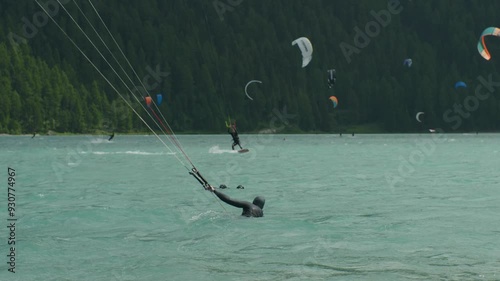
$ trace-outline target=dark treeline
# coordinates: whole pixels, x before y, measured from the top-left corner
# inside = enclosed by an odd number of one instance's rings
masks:
[[[500,1],[444,0],[410,0],[398,2],[377,0],[340,1],[334,0],[275,0],[271,1],[229,0],[145,0],[141,1],[93,0],[94,4],[150,94],[164,93],[164,103],[159,107],[176,132],[224,132],[224,122],[229,116],[237,121],[240,132],[253,132],[279,125],[278,111],[293,115],[283,132],[337,132],[345,130],[392,132],[419,132],[438,127],[446,131],[494,131],[500,129],[500,104],[497,84],[485,81],[500,81],[497,64],[500,60],[500,38],[489,37],[486,41],[493,58],[489,61],[484,60],[477,51],[477,42],[483,29],[490,26],[499,26]],[[34,1],[2,0],[0,4],[0,132],[13,134],[51,131],[79,133],[102,131],[136,132],[148,130],[119,96],[87,61]],[[88,1],[59,0],[100,49],[118,73],[122,73],[87,21],[86,16],[121,63],[133,81],[122,75],[123,79],[139,98],[145,95],[140,82],[131,70]],[[89,42],[56,0],[43,0],[50,13],[66,33],[70,36],[145,120],[151,119]],[[307,67],[301,68],[301,53],[291,42],[298,37],[309,37],[314,47],[313,59]],[[334,67],[337,72],[337,84],[330,90],[327,85],[326,70]],[[245,96],[244,87],[252,79],[262,80],[263,84],[254,84],[251,89],[252,101]],[[338,97],[339,105],[334,109],[329,99],[332,94]],[[424,111],[422,124],[415,121],[415,113]],[[464,81],[469,87],[454,89],[456,81]],[[405,68],[402,61],[410,57],[414,65]]]

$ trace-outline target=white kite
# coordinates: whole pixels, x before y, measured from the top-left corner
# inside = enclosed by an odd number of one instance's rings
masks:
[[[312,59],[313,48],[311,43],[309,39],[305,37],[300,37],[292,42],[292,46],[297,44],[301,51],[303,58],[302,63],[302,67],[303,67],[307,66]]]
[[[420,115],[425,114],[424,112],[418,112],[416,115],[416,120],[421,123],[422,121],[420,119]]]
[[[262,81],[256,80],[252,80],[248,82],[245,87],[245,93],[247,97],[251,100],[253,100],[252,96],[251,98],[247,91],[248,86],[252,83],[256,82],[257,83],[262,83]]]

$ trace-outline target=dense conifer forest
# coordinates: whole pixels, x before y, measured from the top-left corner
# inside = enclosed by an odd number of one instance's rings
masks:
[[[334,133],[343,132],[424,132],[431,128],[440,128],[445,132],[496,131],[500,130],[500,37],[490,36],[484,39],[492,58],[488,62],[478,53],[477,43],[485,27],[500,26],[500,1],[444,0],[363,0],[351,1],[329,0],[146,0],[138,1],[96,0],[88,1],[52,0],[41,0],[48,12],[143,118],[149,122],[150,118],[132,96],[146,96],[140,81],[153,97],[162,92],[164,100],[159,108],[174,130],[181,133],[225,133],[225,119],[236,119],[240,133],[249,133],[278,128],[277,132],[289,133],[308,132]],[[17,134],[37,132],[84,133],[107,132],[144,132],[148,129],[62,32],[42,11],[35,1],[1,0],[0,5],[0,133]],[[313,60],[303,69],[301,51],[290,43],[300,37],[308,37],[313,46]],[[127,88],[73,22],[71,16],[80,25],[127,83]],[[94,32],[90,21],[133,80],[133,85],[122,73]],[[94,4],[140,79],[130,69],[90,3]],[[327,69],[336,69],[336,84],[330,89],[327,84]],[[250,90],[253,101],[245,95],[245,84],[252,79],[260,80],[263,84],[252,84]],[[274,126],[276,118],[287,115],[286,126]],[[334,108],[329,98],[332,94],[338,98],[338,106]],[[415,120],[416,112],[424,112],[421,124]],[[454,88],[457,81],[464,81],[467,87]],[[412,67],[404,66],[403,60],[412,59]]]

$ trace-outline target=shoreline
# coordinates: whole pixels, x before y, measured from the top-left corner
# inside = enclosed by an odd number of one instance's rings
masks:
[[[484,134],[500,134],[500,131],[490,131],[476,132],[465,131],[461,132],[441,132],[437,133],[423,132],[368,132],[364,133],[360,132],[354,132],[354,135],[417,135],[448,134],[465,134],[469,135]],[[238,135],[339,135],[339,132],[304,132],[282,133],[255,133],[249,132],[251,133],[241,133]],[[35,137],[46,136],[104,136],[108,137],[110,134],[86,133],[54,133],[50,134],[36,134]],[[115,136],[119,135],[126,136],[143,136],[148,135],[155,136],[149,132],[136,132],[134,133],[115,133]],[[206,132],[202,133],[175,133],[175,135],[227,135],[227,133],[209,133]],[[9,136],[14,136],[33,137],[33,134],[10,134],[0,133],[0,137]],[[353,134],[350,132],[342,132],[342,136],[350,136]]]

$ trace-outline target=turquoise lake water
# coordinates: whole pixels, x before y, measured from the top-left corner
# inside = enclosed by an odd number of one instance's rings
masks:
[[[0,136],[0,187],[0,220],[8,226],[8,167],[15,170],[15,273],[9,272],[9,229],[4,226],[0,232],[0,280],[118,280],[460,280],[500,280],[500,134],[416,134],[412,135],[268,135],[240,135],[243,146],[250,149],[250,153],[240,154],[230,152],[230,135],[191,135],[178,137],[191,160],[212,185],[226,184],[230,187],[225,192],[231,197],[251,201],[258,194],[266,198],[263,218],[242,218],[241,210],[224,204],[202,188],[181,163],[182,155],[171,153],[153,136],[117,136],[111,143],[103,136]],[[243,190],[234,188],[241,183]]]

